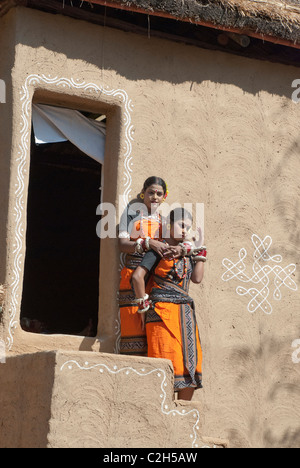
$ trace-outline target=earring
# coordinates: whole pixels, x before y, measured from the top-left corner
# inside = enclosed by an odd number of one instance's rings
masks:
[[[144,193],[140,193],[140,197],[143,201],[144,197]]]

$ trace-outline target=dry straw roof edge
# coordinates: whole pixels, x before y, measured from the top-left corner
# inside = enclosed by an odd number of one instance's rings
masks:
[[[183,21],[190,21],[222,29],[233,29],[239,32],[251,33],[267,38],[272,38],[286,42],[290,45],[300,46],[300,0],[106,0],[82,0],[82,3],[105,5],[112,7],[171,17]],[[12,7],[17,5],[30,6],[34,2],[36,9],[46,4],[54,4],[58,13],[66,5],[72,5],[79,9],[78,3],[70,0],[51,0],[36,2],[28,0],[0,0],[0,16],[4,14]]]
[[[111,0],[111,3],[122,5],[129,7],[138,7],[152,11],[163,11],[172,12],[178,16],[192,16],[198,13],[202,10],[214,6],[219,6],[226,10],[236,10],[243,16],[260,16],[264,15],[271,20],[276,20],[278,19],[290,21],[297,21],[300,25],[300,1],[290,0]],[[97,3],[92,1],[89,3]]]
[[[215,26],[230,28],[230,27],[241,30],[249,30],[263,35],[267,35],[284,39],[291,42],[300,44],[300,0],[185,0],[111,0],[106,2],[102,0],[91,0],[91,3],[109,4],[111,6],[122,7],[128,9],[136,9],[151,13],[162,14],[167,14],[179,20],[210,23]]]

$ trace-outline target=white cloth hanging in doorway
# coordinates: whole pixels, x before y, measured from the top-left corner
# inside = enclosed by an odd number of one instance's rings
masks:
[[[104,163],[106,127],[104,123],[86,117],[78,111],[70,109],[38,104],[33,104],[32,109],[32,116],[35,139],[36,144],[54,143],[56,142],[69,141],[89,156],[101,164]]]

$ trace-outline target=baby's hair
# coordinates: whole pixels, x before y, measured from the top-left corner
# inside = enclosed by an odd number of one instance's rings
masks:
[[[190,220],[193,222],[193,218],[190,212],[184,208],[179,207],[172,210],[169,215],[169,220],[170,224],[174,224],[174,222],[181,220],[189,219]]]

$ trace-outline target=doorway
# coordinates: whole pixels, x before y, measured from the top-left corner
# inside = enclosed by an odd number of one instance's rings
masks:
[[[31,158],[28,194],[27,215],[26,251],[21,309],[21,326],[26,331],[50,334],[66,334],[88,336],[97,336],[99,294],[100,240],[96,233],[96,210],[101,198],[101,165],[89,157],[68,141],[64,142],[36,145],[32,134],[31,143]]]

